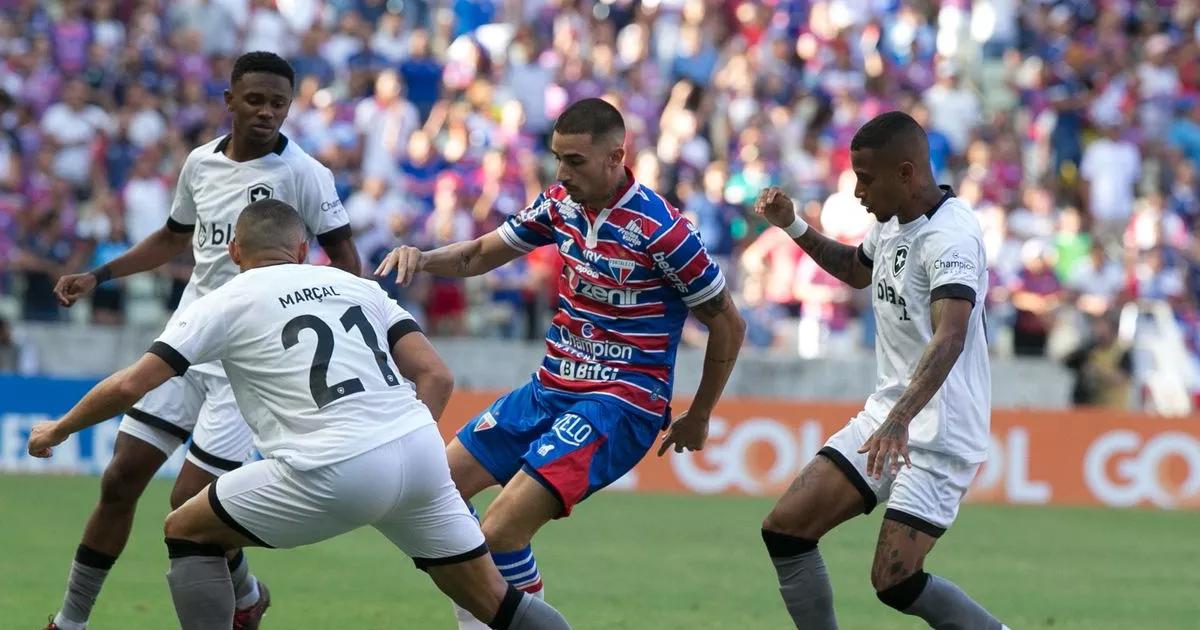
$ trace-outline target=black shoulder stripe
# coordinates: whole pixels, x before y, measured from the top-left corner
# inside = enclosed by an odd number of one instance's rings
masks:
[[[401,338],[410,333],[417,332],[423,332],[415,320],[411,319],[404,319],[392,325],[389,329],[387,335],[389,348],[393,347]]]
[[[976,303],[976,293],[974,289],[968,286],[961,284],[947,284],[936,287],[931,291],[930,298],[930,302],[948,298],[967,300],[973,305]]]
[[[166,224],[168,230],[175,233],[190,233],[194,232],[195,226],[181,223],[172,218],[168,217]]]
[[[190,366],[190,362],[175,349],[164,342],[160,341],[155,341],[146,352],[155,355],[162,359],[175,370],[177,376],[181,376],[185,374]]]
[[[350,239],[353,237],[352,227],[348,224],[342,226],[321,234],[317,235],[317,242],[324,248],[342,241]]]
[[[873,261],[865,252],[865,250],[861,244],[857,247],[856,251],[858,259],[863,265],[869,268],[873,268]]]

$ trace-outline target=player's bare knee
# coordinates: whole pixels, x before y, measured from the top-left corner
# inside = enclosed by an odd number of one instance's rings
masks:
[[[100,503],[105,507],[111,509],[134,509],[147,481],[145,477],[136,466],[130,465],[120,458],[114,458],[102,475],[100,487]]]
[[[765,532],[771,532],[788,536],[810,540],[819,540],[823,534],[809,519],[782,512],[777,505],[762,522],[761,529]]]
[[[481,528],[488,546],[493,552],[517,551],[529,545],[532,537],[528,532],[521,531],[511,523],[494,517],[490,514],[484,518]]]
[[[187,520],[180,510],[176,508],[168,514],[164,521],[163,532],[165,538],[184,540],[189,540],[191,532]]]

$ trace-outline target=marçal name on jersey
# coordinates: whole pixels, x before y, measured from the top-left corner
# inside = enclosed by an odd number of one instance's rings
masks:
[[[277,298],[282,308],[309,301],[315,301],[322,302],[326,297],[341,296],[333,285],[301,289]]]

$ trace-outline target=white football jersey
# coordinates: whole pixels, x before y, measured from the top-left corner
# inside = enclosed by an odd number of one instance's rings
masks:
[[[289,264],[250,269],[184,308],[149,350],[166,360],[181,374],[195,364],[221,360],[240,411],[254,434],[256,446],[265,457],[276,458],[301,471],[346,460],[434,422],[429,410],[416,397],[414,387],[401,376],[389,349],[403,335],[419,329],[411,317],[375,283],[332,267]]]
[[[189,282],[182,296],[177,313],[197,298],[211,292],[237,275],[238,269],[229,256],[228,245],[234,234],[234,226],[241,211],[251,202],[266,198],[278,199],[292,205],[300,214],[311,237],[330,234],[336,230],[349,230],[349,220],[335,189],[332,172],[280,133],[275,149],[261,158],[238,163],[222,153],[230,141],[228,136],[216,139],[193,150],[186,159],[180,174],[167,227],[174,231],[191,232],[195,265]],[[219,365],[197,366],[198,371],[220,375]]]
[[[931,302],[945,298],[969,299],[973,306],[964,348],[941,388],[909,425],[910,446],[957,456],[971,463],[984,462],[988,451],[991,389],[990,368],[983,312],[988,283],[981,229],[972,209],[947,191],[935,209],[904,225],[897,218],[873,226],[858,251],[861,260],[872,267],[872,301],[876,324],[877,389],[866,402],[866,411],[881,420],[885,419],[907,386],[933,334],[930,316]]]

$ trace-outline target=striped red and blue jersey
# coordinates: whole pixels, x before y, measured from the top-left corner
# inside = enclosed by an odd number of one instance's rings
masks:
[[[680,212],[654,191],[637,183],[627,168],[628,185],[605,210],[589,209],[570,199],[565,189],[557,184],[544,191],[529,207],[513,215],[497,231],[508,247],[527,252],[544,245],[556,245],[565,264],[558,282],[558,309],[546,337],[547,353],[535,377],[546,390],[578,397],[602,397],[660,421],[665,418],[672,392],[674,360],[688,309],[720,294],[726,282],[716,262],[709,256],[696,231]]]

